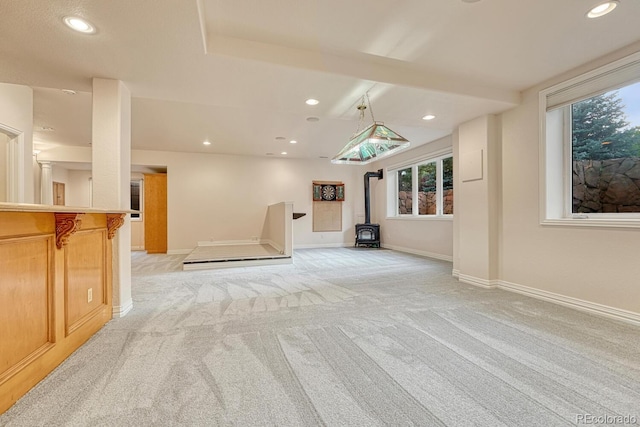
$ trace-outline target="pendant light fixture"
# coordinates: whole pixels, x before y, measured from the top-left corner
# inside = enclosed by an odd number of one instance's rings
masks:
[[[361,103],[357,106],[360,116],[357,130],[346,145],[331,161],[333,164],[359,164],[363,165],[400,151],[409,147],[410,143],[408,140],[385,126],[383,122],[379,122],[375,121],[368,94],[367,92],[362,98]],[[372,122],[369,126],[360,131],[364,124],[365,111],[368,107],[371,116]],[[365,105],[365,96],[367,102]]]

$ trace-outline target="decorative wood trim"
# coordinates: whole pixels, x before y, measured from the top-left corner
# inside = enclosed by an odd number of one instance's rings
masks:
[[[107,219],[108,239],[113,239],[115,236],[117,230],[124,224],[124,220],[127,214],[119,213],[108,213],[106,215]]]
[[[59,213],[55,213],[56,233],[56,247],[60,249],[67,244],[70,236],[78,230],[79,230],[81,225],[82,213]]]
[[[312,197],[313,201],[345,201],[345,188],[343,183],[339,181],[313,181],[312,186]],[[323,193],[324,187],[333,187],[333,198],[326,199],[323,197]]]
[[[38,292],[26,292],[19,298],[24,316],[28,321],[23,328],[16,329],[14,324],[0,326],[0,336],[8,329],[15,330],[22,335],[9,338],[8,345],[9,353],[18,351],[17,357],[7,358],[3,348],[1,352],[4,366],[0,366],[0,414],[5,411],[109,321],[112,317],[112,240],[107,239],[107,213],[128,213],[120,211],[109,212],[37,205],[35,210],[6,210],[7,204],[0,203],[0,250],[4,247],[0,281],[7,277],[7,283],[19,283],[20,290],[27,291],[30,282]],[[86,305],[73,320],[72,331],[68,336],[66,317],[71,304],[76,301],[69,301],[67,285],[68,275],[74,273],[67,268],[67,256],[75,252],[76,258],[88,252],[82,235],[100,233],[100,239],[91,239],[91,246],[101,246],[103,255],[98,263],[94,262],[89,278],[97,278],[90,283],[84,279],[84,259],[76,259],[76,282],[80,283],[77,302]],[[37,265],[24,261],[25,257],[11,247],[7,250],[6,245],[16,242],[33,242],[44,238],[47,244],[36,251],[26,245],[24,252],[28,260],[35,256],[38,261]],[[99,307],[99,312],[88,301],[87,284],[93,288],[93,304]],[[0,298],[0,306],[4,303],[11,307],[13,298]],[[21,351],[18,345],[26,336],[30,341]],[[132,306],[129,300],[124,310],[120,309],[122,315]],[[39,324],[34,327],[32,319],[38,320]],[[43,289],[46,274],[47,289]],[[5,297],[9,288],[5,287]]]

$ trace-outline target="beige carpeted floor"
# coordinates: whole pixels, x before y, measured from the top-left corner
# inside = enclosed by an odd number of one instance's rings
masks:
[[[293,265],[254,267],[188,272],[180,271],[182,256],[133,254],[134,310],[125,318],[113,320],[4,415],[0,416],[1,426],[266,426],[351,426],[402,425],[557,426],[585,424],[586,416],[640,416],[640,328],[499,290],[484,290],[460,283],[451,277],[451,264],[387,250],[345,248],[296,250]]]

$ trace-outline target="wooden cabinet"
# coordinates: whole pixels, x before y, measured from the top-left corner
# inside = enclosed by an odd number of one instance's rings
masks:
[[[23,206],[0,203],[0,414],[6,410],[112,318],[112,276],[111,240],[124,220],[125,213],[51,211],[47,212],[42,208],[29,211]]]
[[[144,234],[145,250],[149,253],[167,253],[167,174],[144,174]]]

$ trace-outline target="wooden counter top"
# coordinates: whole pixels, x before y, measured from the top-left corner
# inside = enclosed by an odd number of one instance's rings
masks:
[[[19,203],[10,203],[0,202],[0,212],[45,212],[54,213],[58,212],[77,213],[136,213],[139,211],[130,210],[110,209],[95,208],[66,206]]]

